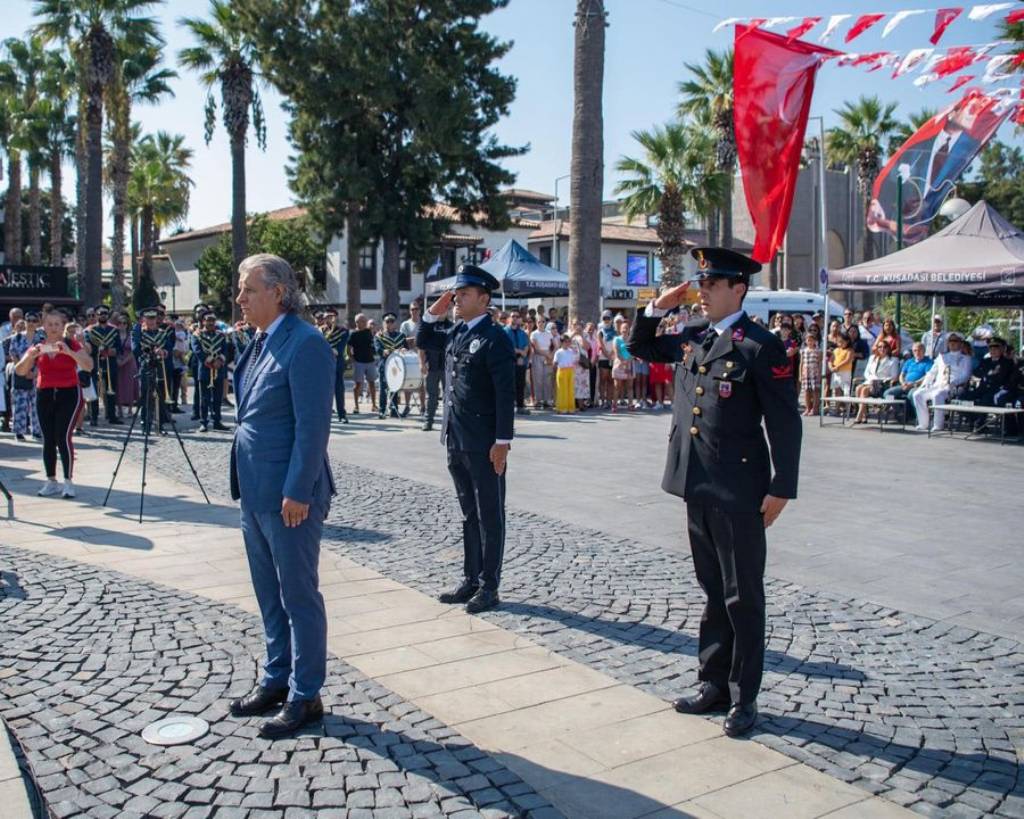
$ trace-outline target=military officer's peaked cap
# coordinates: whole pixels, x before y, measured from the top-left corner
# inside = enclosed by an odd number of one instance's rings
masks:
[[[698,268],[692,280],[697,281],[709,278],[718,277],[747,281],[751,275],[761,270],[761,264],[745,255],[725,248],[705,247],[698,247],[691,250],[691,255],[697,260]]]
[[[159,311],[155,308],[148,308],[143,310],[141,314],[143,318],[159,318]]]
[[[471,264],[461,264],[457,271],[453,289],[458,289],[463,287],[472,286],[478,287],[490,292],[500,289],[500,283],[494,276],[481,268]]]
[[[110,314],[109,308],[104,305],[96,307],[95,313],[98,315],[104,314],[105,316]]]
[[[336,309],[332,307],[328,307],[319,312],[321,316],[337,316],[338,314]]]
[[[397,320],[397,315],[393,312],[388,312],[383,315],[383,321],[393,321]]]

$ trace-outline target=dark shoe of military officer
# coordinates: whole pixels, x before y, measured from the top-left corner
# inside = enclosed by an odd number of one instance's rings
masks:
[[[264,738],[272,740],[289,736],[306,726],[319,721],[323,718],[324,710],[321,698],[317,696],[310,700],[296,700],[285,702],[280,710],[275,716],[261,724],[259,728],[259,735]]]
[[[237,717],[259,716],[285,703],[288,695],[288,688],[271,689],[257,684],[248,694],[231,702],[229,708],[231,715]]]
[[[721,248],[696,248],[690,252],[698,262],[699,299],[703,318],[685,324],[677,334],[656,335],[662,316],[682,304],[689,282],[666,290],[638,316],[626,349],[644,361],[676,364],[672,431],[662,489],[685,500],[688,533],[695,574],[707,597],[700,630],[698,691],[675,701],[675,710],[695,715],[728,709],[723,731],[733,738],[748,733],[758,720],[756,702],[762,679],[765,644],[764,573],[767,529],[796,495],[802,428],[792,384],[793,368],[779,339],[751,320],[741,307],[752,275],[761,269],[757,261]]]

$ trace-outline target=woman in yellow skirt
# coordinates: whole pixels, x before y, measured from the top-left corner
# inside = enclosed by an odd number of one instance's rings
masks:
[[[569,334],[562,334],[560,341],[560,348],[554,353],[554,364],[556,368],[556,399],[555,408],[557,413],[574,413],[576,410],[574,381],[577,362],[577,353],[571,346],[571,340]]]

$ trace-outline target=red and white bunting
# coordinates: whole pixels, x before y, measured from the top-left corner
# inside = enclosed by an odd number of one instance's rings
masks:
[[[937,11],[935,20],[934,31],[929,41],[934,45],[936,45],[946,30],[963,12],[963,7],[951,7],[949,8],[942,8]]]
[[[1018,10],[1010,13],[1006,18],[1006,24],[1014,24],[1024,22],[1024,10]]]
[[[922,9],[916,10],[906,10],[900,11],[893,15],[886,23],[881,35],[883,39],[889,36],[903,21],[912,16],[920,15],[926,12]]]
[[[841,23],[852,16],[852,14],[839,14],[830,16],[830,17],[825,30],[819,39],[820,44],[828,41]]]
[[[785,34],[790,41],[801,37],[815,27],[823,18],[819,16],[803,17],[802,22],[788,30]]]
[[[891,77],[896,78],[918,66],[935,51],[933,48],[919,48],[909,51],[897,65]]]
[[[1004,2],[1002,3],[997,3],[978,5],[973,6],[968,14],[968,19],[975,22],[982,21],[986,19],[993,14],[1013,8],[1015,4],[1011,2]]]
[[[883,19],[886,15],[882,13],[870,13],[861,15],[851,27],[848,31],[845,37],[845,42],[849,43],[854,39],[862,34]]]
[[[952,93],[958,90],[965,85],[975,79],[975,75],[971,75],[963,74],[956,78],[955,80],[946,93]]]

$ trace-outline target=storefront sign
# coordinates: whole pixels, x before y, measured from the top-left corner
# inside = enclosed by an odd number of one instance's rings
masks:
[[[22,297],[53,298],[63,298],[68,296],[68,270],[64,267],[31,266],[11,265],[0,265],[0,299]]]

